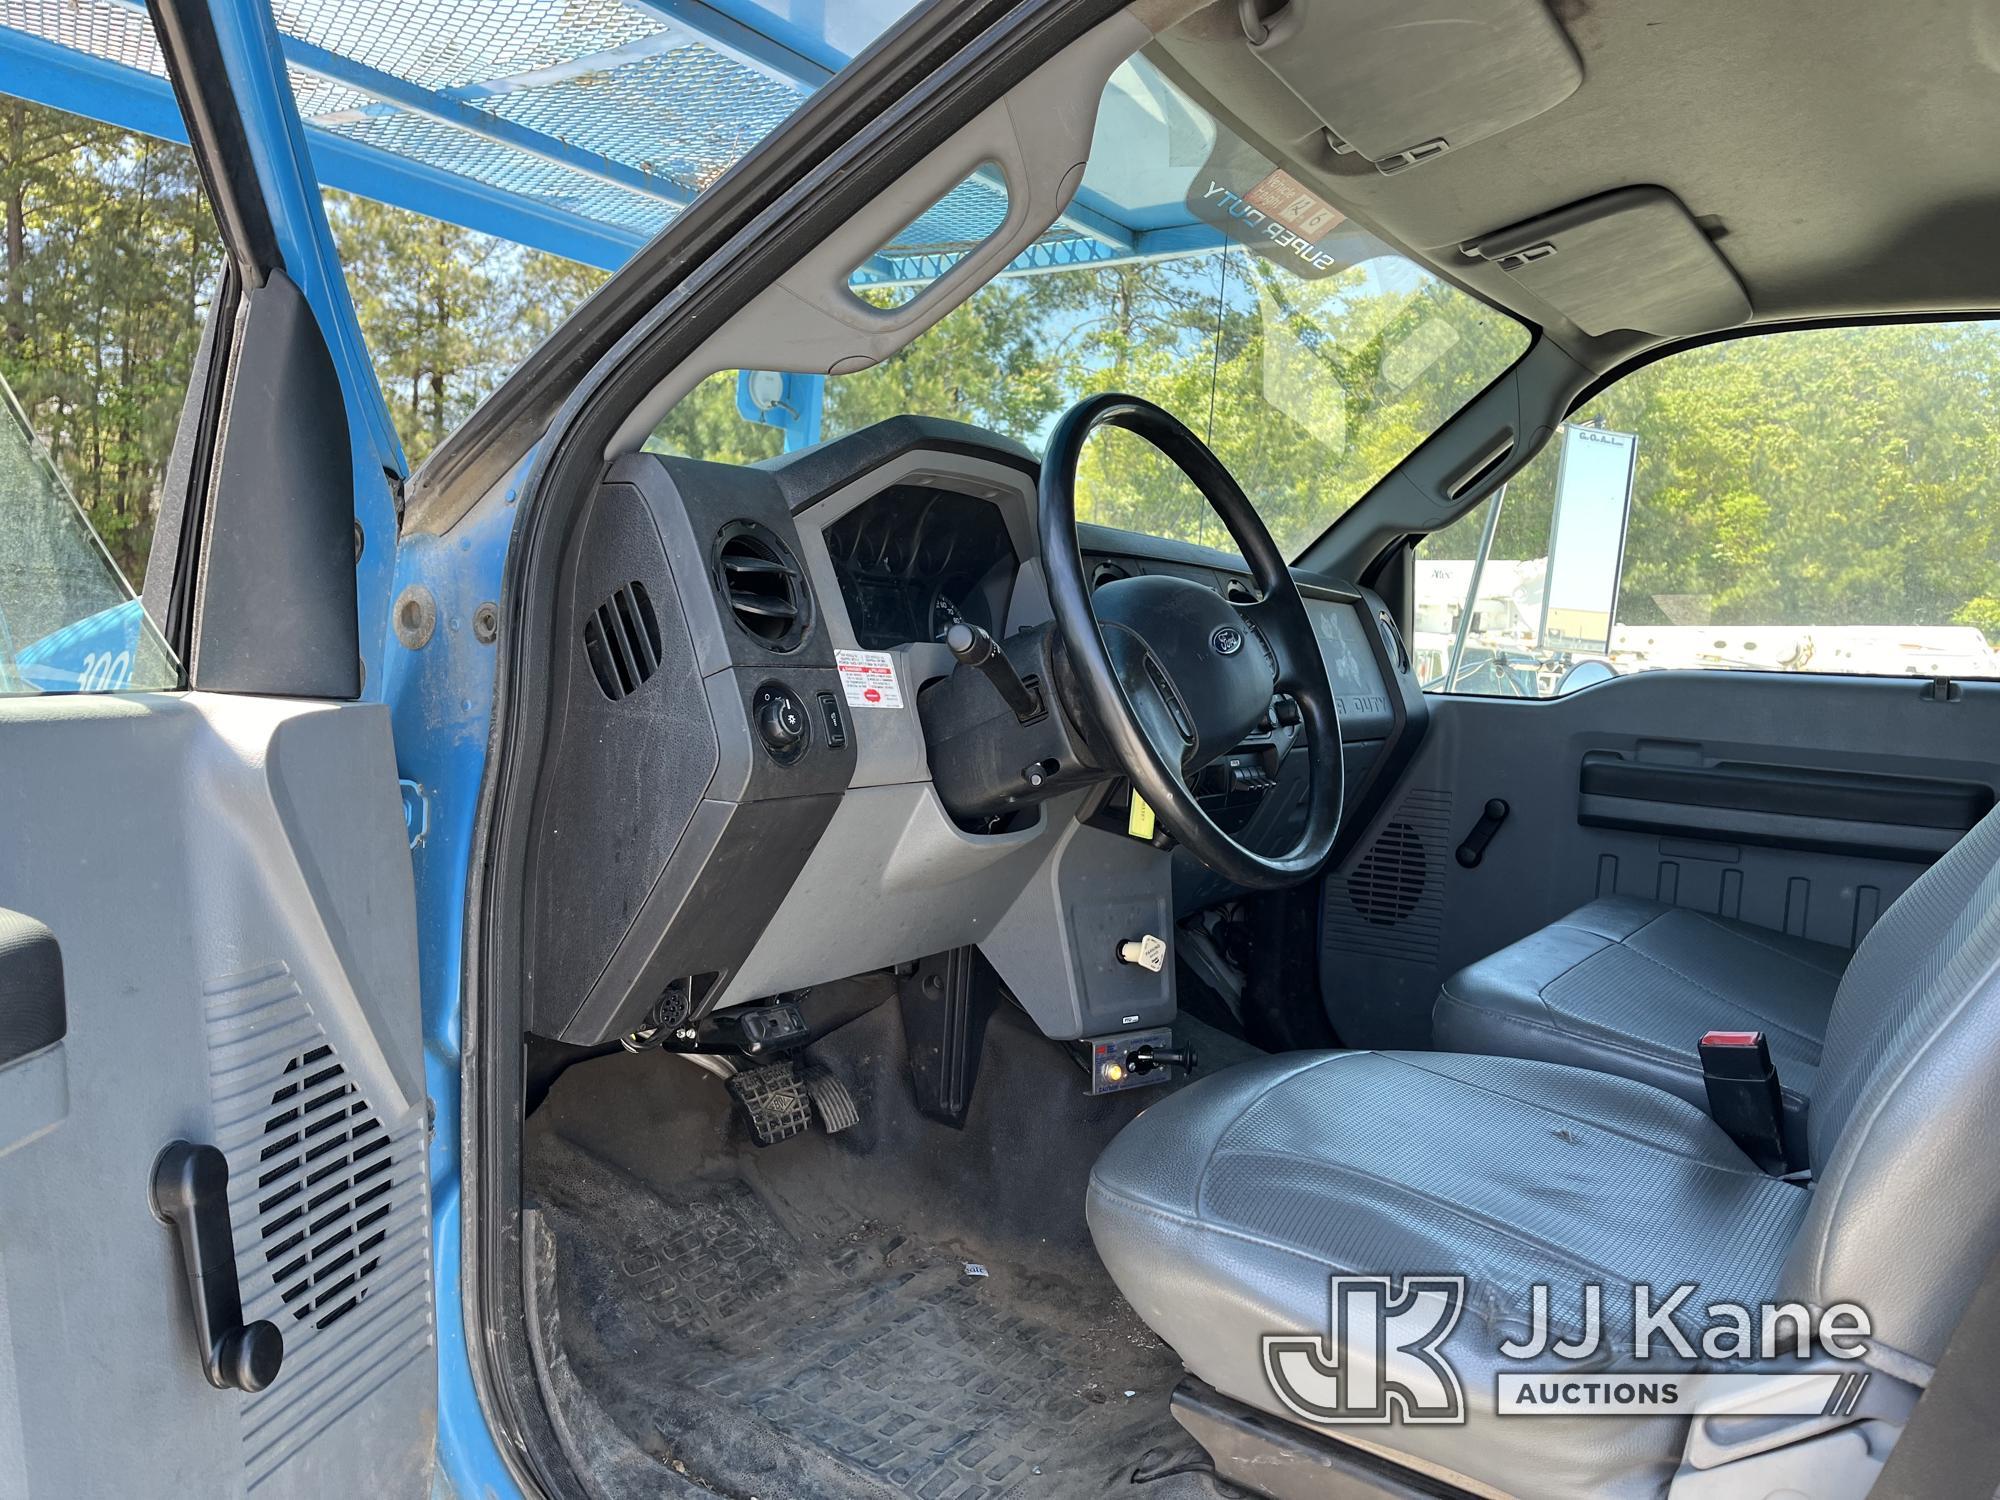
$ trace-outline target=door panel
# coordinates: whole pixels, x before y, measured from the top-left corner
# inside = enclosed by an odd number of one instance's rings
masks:
[[[1445,976],[1603,894],[1639,895],[1850,948],[1921,871],[1991,805],[2000,781],[2000,683],[1962,683],[1942,693],[1926,681],[1728,672],[1652,672],[1623,677],[1551,701],[1435,695],[1429,734],[1385,811],[1326,882],[1321,982],[1331,1018],[1349,1046],[1429,1046],[1431,1005]],[[1492,798],[1506,801],[1508,814],[1471,868],[1457,854]]]
[[[436,1412],[427,1241],[426,1127],[411,874],[386,710],[378,706],[198,694],[0,699],[0,906],[46,924],[60,947],[67,1014],[63,1039],[0,1068],[0,1494],[420,1494],[428,1488]],[[175,1138],[218,1146],[228,1158],[230,1216],[245,1317],[277,1323],[286,1345],[278,1378],[255,1396],[209,1386],[201,1370],[177,1238],[151,1211],[148,1189],[155,1157]]]

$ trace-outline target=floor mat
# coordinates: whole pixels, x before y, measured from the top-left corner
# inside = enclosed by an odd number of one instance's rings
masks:
[[[899,1494],[933,1500],[1096,1495],[1137,1483],[1147,1500],[1219,1492],[1165,1404],[1181,1366],[1118,1297],[1107,1276],[1057,1275],[1031,1264],[976,1264],[977,1247],[925,1242],[850,1214],[816,1212],[809,1228],[787,1224],[739,1175],[693,1178],[659,1192],[552,1131],[533,1139],[528,1176],[556,1239],[556,1281],[568,1351],[578,1376],[629,1433],[653,1432],[655,1456],[725,1492],[774,1500],[831,1500]]]

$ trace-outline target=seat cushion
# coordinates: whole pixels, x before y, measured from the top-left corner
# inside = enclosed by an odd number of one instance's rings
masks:
[[[1798,1123],[1813,1089],[1834,994],[1850,955],[1844,950],[1683,908],[1631,898],[1602,898],[1457,973],[1444,984],[1433,1013],[1434,1043],[1443,1050],[1536,1058],[1616,1073],[1665,1089],[1705,1109],[1706,1095],[1698,1053],[1699,1037],[1711,1030],[1762,1030],[1767,1036],[1799,1147],[1803,1148]]]
[[[1685,1445],[1683,1417],[1495,1417],[1499,1340],[1526,1332],[1531,1283],[1552,1282],[1555,1322],[1576,1335],[1582,1283],[1602,1283],[1609,1361],[1629,1363],[1631,1286],[1701,1283],[1689,1306],[1769,1295],[1811,1193],[1758,1171],[1706,1115],[1678,1098],[1623,1078],[1534,1060],[1425,1053],[1296,1053],[1245,1064],[1196,1083],[1145,1110],[1108,1148],[1093,1170],[1086,1213],[1098,1251],[1128,1301],[1195,1374],[1235,1399],[1292,1421],[1261,1374],[1261,1335],[1326,1330],[1330,1274],[1464,1274],[1468,1306],[1443,1348],[1462,1382],[1469,1425],[1340,1426],[1325,1431],[1464,1485],[1529,1497],[1662,1495]]]

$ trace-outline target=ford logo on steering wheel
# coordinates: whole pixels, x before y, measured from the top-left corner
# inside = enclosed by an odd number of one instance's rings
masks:
[[[1211,638],[1211,644],[1219,656],[1232,656],[1241,650],[1244,642],[1243,633],[1235,627],[1226,625],[1217,628]]]

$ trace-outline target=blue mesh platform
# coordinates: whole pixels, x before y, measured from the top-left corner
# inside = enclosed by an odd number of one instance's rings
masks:
[[[845,0],[838,6],[798,7],[781,0],[258,0],[218,0],[241,5],[271,4],[297,106],[322,183],[610,269],[618,266],[915,1]],[[0,0],[0,90],[148,133],[185,139],[142,0]],[[1007,206],[997,173],[988,171],[947,195],[855,274],[857,283],[891,284],[934,277],[998,227]],[[1023,271],[1132,254],[1133,231],[1080,208],[1058,222],[1016,266]]]

